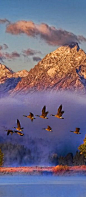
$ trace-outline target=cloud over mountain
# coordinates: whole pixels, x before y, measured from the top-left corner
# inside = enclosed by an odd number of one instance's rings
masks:
[[[0,24],[10,23],[11,22],[7,19],[0,19]]]
[[[1,46],[0,44],[0,50],[4,49],[3,48],[2,44]]]
[[[41,53],[41,52],[36,50],[30,49],[30,48],[22,51],[24,56],[32,56],[38,53],[42,54]]]
[[[17,52],[15,51],[11,53],[5,52],[0,52],[0,61],[3,62],[4,62],[5,59],[12,60],[20,57],[20,54]],[[1,47],[2,49],[2,46]]]
[[[36,58],[34,55],[33,60],[34,61],[41,61],[42,59],[41,58],[37,56]]]
[[[3,49],[7,49],[8,47],[8,45],[7,44],[3,44]]]
[[[8,48],[8,45],[6,44],[2,44],[4,45],[0,45],[0,50],[4,50]]]
[[[25,34],[28,36],[32,37],[37,38],[37,36],[38,36],[46,42],[47,44],[55,46],[59,46],[67,44],[71,42],[77,42],[79,43],[83,41],[86,42],[86,38],[84,36],[80,35],[78,36],[72,33],[62,29],[57,29],[56,27],[50,26],[47,24],[43,23],[39,24],[36,24],[32,21],[28,21],[22,20],[20,21],[15,22],[17,23],[13,23],[7,24],[6,28],[6,32],[14,35]]]
[[[6,44],[2,44],[4,45],[0,45],[0,61],[3,62],[5,62],[3,61],[7,59],[8,60],[13,60],[20,57],[21,56],[28,57],[29,56],[33,56],[33,61],[40,61],[41,59],[38,55],[37,57],[34,55],[41,54],[41,51],[34,50],[29,48],[30,49],[23,50],[23,51],[19,53],[16,51],[10,52],[12,53],[8,52],[7,52],[2,51],[8,49],[8,45]]]
[[[4,62],[5,57],[3,52],[0,52],[0,61],[3,62]],[[0,50],[1,50],[1,49],[0,48]]]
[[[5,57],[8,59],[14,59],[20,57],[20,54],[19,53],[15,51],[16,52],[9,53],[5,53]]]

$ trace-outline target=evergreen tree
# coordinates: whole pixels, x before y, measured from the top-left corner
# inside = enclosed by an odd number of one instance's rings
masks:
[[[85,165],[85,158],[83,154],[81,154],[81,152],[76,151],[76,153],[73,158],[73,164],[74,166]]]
[[[80,152],[81,155],[82,153],[85,159],[86,162],[86,136],[85,134],[85,139],[83,141],[85,142],[78,147],[78,148]]]
[[[3,161],[4,155],[1,150],[0,148],[0,166],[4,165],[3,164]]]

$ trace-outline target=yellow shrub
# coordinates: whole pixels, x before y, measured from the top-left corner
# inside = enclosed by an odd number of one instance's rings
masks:
[[[56,173],[65,171],[69,171],[69,166],[65,165],[66,166],[60,165],[58,165],[53,168],[53,172]]]

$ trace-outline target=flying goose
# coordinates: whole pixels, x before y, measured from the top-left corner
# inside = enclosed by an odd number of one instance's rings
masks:
[[[52,129],[48,124],[47,128],[42,128],[45,130],[52,132]]]
[[[47,110],[46,112],[46,107],[45,105],[42,109],[42,113],[40,116],[38,115],[35,116],[45,119],[49,119],[46,117],[49,112]]]
[[[63,115],[64,111],[62,111],[62,104],[61,104],[58,109],[57,112],[57,114],[55,115],[51,114],[51,116],[54,116],[61,119],[65,119],[62,117],[62,113]]]
[[[76,130],[74,131],[69,131],[74,133],[77,134],[82,134],[79,132],[80,128],[76,128]]]
[[[17,127],[12,127],[19,131],[23,131],[24,128],[21,128],[20,122],[17,118]]]
[[[28,116],[24,115],[23,116],[31,119],[32,122],[34,118],[35,120],[33,113],[30,112],[30,114]]]

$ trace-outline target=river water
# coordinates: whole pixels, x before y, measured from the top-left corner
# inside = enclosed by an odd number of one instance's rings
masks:
[[[86,177],[84,176],[58,176],[46,175],[48,176],[42,175],[43,176],[39,175],[40,176],[34,175],[35,176],[29,175],[3,175],[5,176],[0,176],[0,197],[86,197]]]

